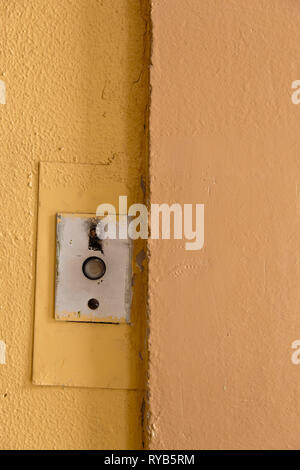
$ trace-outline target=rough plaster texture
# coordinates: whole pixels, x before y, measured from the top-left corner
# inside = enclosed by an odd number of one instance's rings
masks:
[[[300,107],[291,103],[291,82],[300,78],[299,31],[300,3],[294,0],[153,0],[153,29],[151,137],[151,202],[205,203],[205,248],[198,252],[184,252],[184,242],[152,241],[149,275],[150,339],[150,427],[152,448],[246,448],[297,449],[300,445],[300,368],[291,363],[291,343],[300,336],[299,271],[300,227],[299,218],[300,148],[299,137]]]
[[[0,449],[47,448],[137,448],[141,446],[141,417],[142,393],[132,391],[39,387],[31,385],[36,219],[37,215],[38,161],[96,163],[113,166],[116,178],[121,180],[129,175],[133,186],[140,188],[141,175],[145,176],[144,139],[145,112],[147,105],[147,71],[145,65],[147,18],[146,4],[137,0],[7,0],[0,3],[0,79],[6,83],[7,100],[0,110],[1,146],[0,178],[1,202],[0,235],[0,275],[1,279],[0,302],[0,339],[6,343],[8,352],[5,365],[0,366]]]

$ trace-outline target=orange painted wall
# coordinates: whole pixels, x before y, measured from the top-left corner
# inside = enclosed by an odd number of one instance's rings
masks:
[[[294,0],[153,0],[153,28],[151,138],[151,202],[205,203],[205,248],[197,252],[184,251],[184,241],[151,241],[149,297],[150,317],[150,436],[152,448],[209,449],[298,449],[300,444],[300,367],[291,363],[291,343],[300,337],[300,226],[299,222],[300,146],[299,134],[300,107],[291,103],[291,82],[300,78],[299,30],[300,4]]]

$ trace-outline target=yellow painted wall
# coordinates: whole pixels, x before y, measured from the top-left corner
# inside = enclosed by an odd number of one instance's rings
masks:
[[[113,166],[120,179],[130,177],[131,185],[140,190],[141,176],[146,180],[145,133],[148,97],[147,46],[148,17],[147,2],[135,0],[5,0],[0,3],[0,79],[6,83],[7,103],[0,106],[0,183],[1,205],[0,232],[0,340],[5,341],[7,348],[6,365],[0,365],[0,449],[53,448],[139,448],[142,444],[141,412],[143,392],[34,386],[31,382],[34,295],[38,184],[38,162],[43,161],[51,162],[94,163]]]

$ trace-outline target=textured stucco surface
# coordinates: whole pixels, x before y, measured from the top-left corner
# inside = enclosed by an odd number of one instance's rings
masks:
[[[0,2],[0,79],[5,82],[7,91],[6,104],[0,106],[1,148],[0,171],[1,210],[0,227],[0,340],[6,342],[6,365],[0,365],[0,449],[45,448],[137,448],[141,446],[141,417],[142,393],[134,391],[41,387],[31,385],[35,255],[38,185],[38,161],[111,164],[117,179],[127,181],[130,174],[131,186],[140,188],[141,175],[145,173],[144,143],[145,137],[144,125],[147,102],[147,73],[145,63],[147,16],[144,2],[136,0],[7,0]]]
[[[150,372],[151,448],[269,448],[298,449],[300,444],[300,368],[291,363],[291,343],[300,336],[299,272],[299,186],[300,180],[299,137],[300,107],[291,103],[291,82],[300,78],[299,31],[300,3],[293,0],[153,0],[153,30],[151,134],[151,202],[205,203],[205,249],[198,252],[184,252],[184,242],[152,241],[149,277],[150,339]]]

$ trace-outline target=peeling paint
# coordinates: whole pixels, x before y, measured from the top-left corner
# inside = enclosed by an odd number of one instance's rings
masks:
[[[144,267],[143,263],[146,258],[146,254],[144,249],[140,250],[136,256],[136,264],[140,271],[143,272],[145,268]]]
[[[95,218],[92,218],[88,220],[89,228],[88,226],[89,238],[89,242],[88,246],[89,250],[98,251],[100,251],[103,255],[103,252],[102,241],[98,238],[96,228],[99,221]]]

